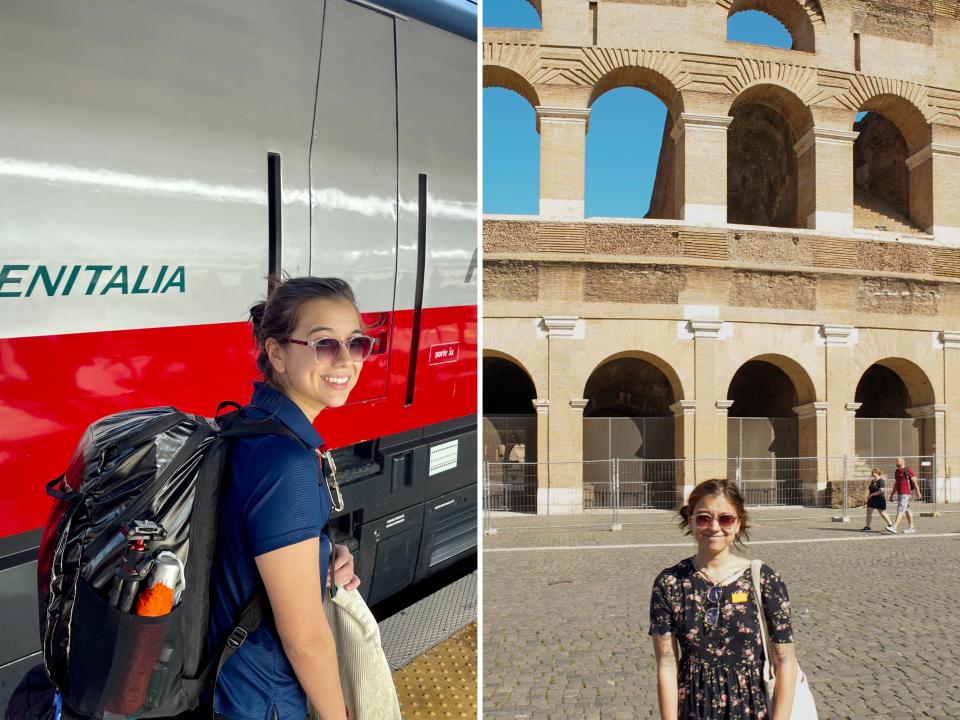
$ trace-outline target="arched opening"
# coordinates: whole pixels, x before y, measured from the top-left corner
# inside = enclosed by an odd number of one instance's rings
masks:
[[[499,0],[495,2],[486,2],[482,4],[482,17],[483,27],[494,28],[529,29],[541,29],[542,24],[541,0]]]
[[[596,217],[659,217],[664,212],[666,188],[662,181],[655,215],[651,213],[654,187],[661,165],[672,161],[673,154],[669,152],[664,157],[663,138],[669,138],[667,106],[651,92],[634,87],[620,87],[606,93],[592,105],[588,132],[586,138],[585,215]],[[647,128],[645,132],[637,132],[637,128]]]
[[[533,404],[537,396],[535,385],[526,371],[510,359],[499,357],[483,357],[483,460],[488,463],[487,504],[491,509],[515,512],[536,512],[537,474],[537,417]]]
[[[748,504],[757,505],[790,505],[802,503],[802,468],[799,459],[800,452],[799,422],[794,409],[802,400],[797,386],[784,369],[768,361],[755,359],[744,363],[734,375],[728,388],[727,399],[733,403],[728,409],[727,432],[727,447],[731,465],[728,476],[737,477]]]
[[[812,127],[813,121],[810,109],[790,91],[775,85],[755,85],[742,92],[734,102],[730,112],[733,118],[727,134],[727,218],[729,223],[778,227],[806,227],[804,219],[813,212],[813,161],[808,152],[798,159],[796,144]],[[798,182],[800,177],[806,178],[803,183]]]
[[[495,66],[485,66],[483,76],[484,83],[483,98],[483,213],[491,214],[535,215],[539,213],[540,138],[537,131],[535,107],[540,103],[536,93],[526,80],[512,70]]]
[[[856,228],[921,235],[932,223],[932,188],[929,162],[917,159],[917,154],[930,142],[930,128],[918,110],[901,98],[882,94],[862,105],[852,128],[859,133],[854,145],[854,224]]]
[[[595,84],[588,104],[591,112],[586,144],[585,215],[592,216],[679,219],[682,204],[678,147],[670,132],[683,111],[683,102],[679,92],[667,77],[649,68],[626,66],[607,73]],[[637,128],[656,128],[652,131],[637,132]]]
[[[769,14],[755,10],[748,10],[735,13],[729,15],[727,21],[727,41],[741,42],[785,49],[792,49],[794,44],[792,36],[784,24]]]
[[[876,363],[867,368],[857,384],[854,399],[859,405],[855,412],[855,450],[857,457],[856,476],[868,476],[870,468],[877,466],[892,478],[896,458],[902,456],[919,465],[918,457],[931,453],[933,440],[933,419],[915,408],[933,403],[933,389],[922,370],[908,361],[892,358]],[[915,467],[916,472],[920,475],[920,468]]]
[[[672,509],[675,505],[676,493],[676,437],[673,413],[670,406],[676,401],[675,380],[671,381],[664,370],[650,359],[635,357],[620,357],[606,362],[597,367],[587,381],[584,392],[585,405],[583,425],[584,507],[608,507],[613,500],[613,478],[610,473],[610,460],[619,460],[619,501],[621,509],[642,508]]]
[[[741,0],[719,0],[721,5],[728,5],[727,36],[728,41],[739,41],[814,53],[816,47],[814,21],[822,24],[823,16],[818,0]]]

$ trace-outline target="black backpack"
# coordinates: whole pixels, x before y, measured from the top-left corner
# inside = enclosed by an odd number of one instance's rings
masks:
[[[220,669],[269,611],[262,586],[248,604],[219,653],[206,652],[211,574],[216,547],[219,495],[227,474],[231,439],[278,433],[301,441],[283,425],[270,421],[250,421],[236,403],[222,403],[214,420],[184,413],[170,407],[133,410],[105,417],[88,427],[65,473],[47,484],[47,491],[56,501],[46,524],[39,552],[38,580],[41,639],[45,671],[62,696],[64,716],[96,718],[168,717],[196,709],[202,690],[216,681]],[[178,601],[169,612],[156,616],[138,615],[134,604],[163,564],[155,559],[161,551],[172,552],[183,565]],[[234,406],[236,411],[218,416],[226,405]]]

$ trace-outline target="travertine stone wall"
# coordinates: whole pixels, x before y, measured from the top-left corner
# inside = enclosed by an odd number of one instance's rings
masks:
[[[541,216],[484,219],[484,352],[509,359],[528,372],[537,389],[539,461],[579,461],[586,387],[592,373],[611,358],[632,357],[650,362],[666,375],[674,392],[675,457],[723,458],[727,451],[728,388],[738,369],[751,360],[769,361],[787,374],[796,390],[800,453],[812,456],[853,457],[856,384],[876,362],[897,373],[909,390],[911,416],[924,419],[925,451],[936,453],[942,474],[947,455],[960,456],[960,21],[960,3],[949,0],[598,0],[594,13],[588,0],[539,0],[542,30],[484,30],[484,84],[513,88],[536,107],[541,140]],[[584,133],[588,131],[590,106],[603,92],[625,85],[643,87],[661,98],[669,111],[651,214],[656,220],[592,220],[582,218]],[[727,159],[738,152],[727,145],[734,114],[762,122],[760,107],[780,113],[772,145],[791,137],[797,229],[728,223]],[[864,181],[888,205],[902,202],[904,225],[890,232],[854,229],[854,142],[869,143]],[[726,41],[726,19],[731,12],[757,8],[778,17],[792,32],[796,50],[783,50]],[[828,501],[827,487],[838,465],[820,462],[802,484]],[[565,485],[550,507],[575,506],[582,496],[576,474],[566,473]],[[678,476],[678,497],[700,479],[689,462]],[[854,127],[854,116],[865,109],[885,117]],[[886,166],[896,166],[900,175],[877,179]],[[776,204],[754,193],[746,201]]]
[[[786,175],[801,186],[786,203],[798,203],[793,226],[842,231],[853,229],[853,167],[854,117],[858,111],[876,111],[891,121],[905,138],[910,188],[909,215],[919,232],[930,234],[942,244],[960,245],[960,144],[960,82],[958,3],[935,0],[689,0],[685,2],[546,0],[536,4],[544,23],[541,31],[488,29],[484,32],[484,84],[514,89],[535,106],[541,138],[541,216],[583,217],[584,135],[592,103],[606,91],[621,86],[639,86],[657,95],[667,105],[668,122],[651,216],[720,225],[741,215],[735,210],[728,218],[727,195],[727,162],[738,162],[737,150],[727,151],[727,129],[738,105],[756,115],[756,106],[775,109],[790,127],[770,142],[794,146],[794,152],[770,161],[798,164]],[[730,12],[757,8],[778,17],[790,29],[797,49],[787,50],[726,41],[726,20]],[[783,225],[777,212],[767,212],[771,225]]]

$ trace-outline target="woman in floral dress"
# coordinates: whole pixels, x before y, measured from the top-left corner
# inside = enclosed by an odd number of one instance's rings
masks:
[[[763,564],[760,581],[767,625],[774,652],[771,660],[777,676],[776,690],[769,704],[762,678],[764,652],[749,561],[730,549],[748,539],[749,522],[743,499],[736,485],[726,480],[709,480],[697,486],[680,512],[682,528],[697,540],[697,553],[660,573],[653,586],[650,610],[650,628],[657,665],[659,706],[662,720],[789,720],[797,675],[787,590],[780,576]]]

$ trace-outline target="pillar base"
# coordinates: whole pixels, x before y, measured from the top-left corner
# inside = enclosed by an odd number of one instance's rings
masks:
[[[583,493],[582,488],[539,488],[537,494],[537,515],[562,515],[581,514],[583,510]]]

